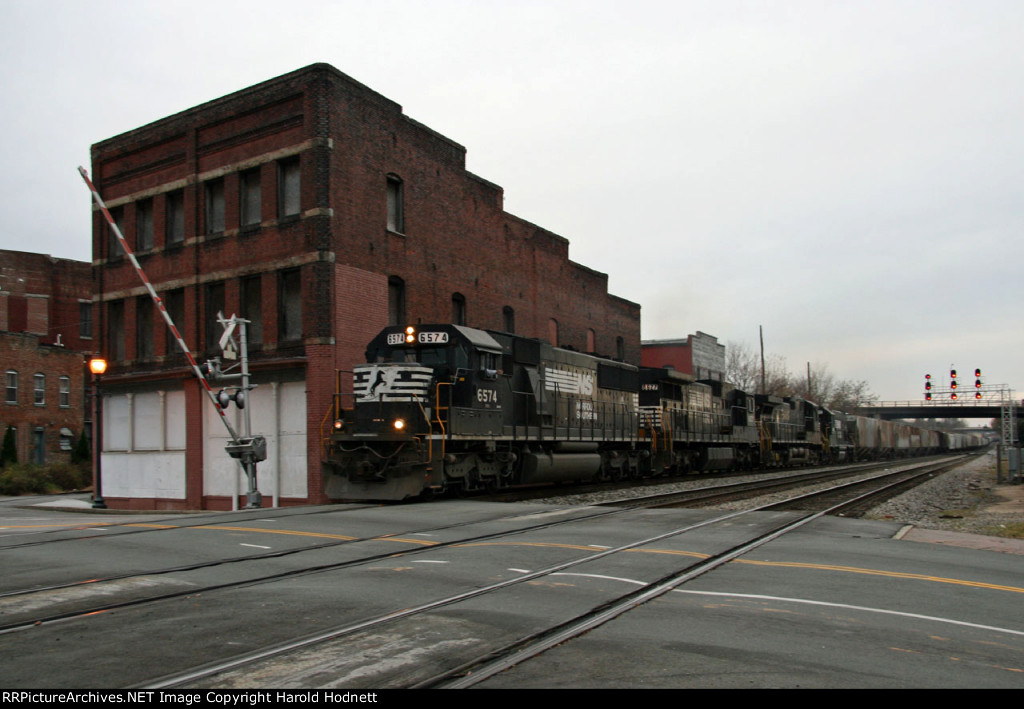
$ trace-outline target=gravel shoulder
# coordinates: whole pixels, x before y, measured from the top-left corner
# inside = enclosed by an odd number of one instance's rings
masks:
[[[1024,525],[1024,485],[998,484],[995,468],[995,450],[968,461],[969,462],[877,507],[868,514],[865,518],[901,522],[921,529],[1005,537],[1011,527]]]

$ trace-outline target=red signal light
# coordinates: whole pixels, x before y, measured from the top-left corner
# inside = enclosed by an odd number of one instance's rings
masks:
[[[976,399],[980,399],[982,398],[982,394],[980,392],[976,392],[975,397]]]
[[[928,391],[925,395],[925,397],[927,401],[931,401],[932,399],[932,394],[929,392]]]
[[[956,380],[952,380],[951,383],[951,389],[956,389],[958,385],[957,384]]]
[[[976,378],[980,378],[981,374],[981,372],[980,368],[976,368],[975,371],[975,376]]]
[[[958,398],[958,396],[955,392],[951,394],[951,399],[953,400],[957,400]]]

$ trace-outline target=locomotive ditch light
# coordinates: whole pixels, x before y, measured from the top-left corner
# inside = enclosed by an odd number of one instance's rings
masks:
[[[333,427],[335,431],[341,431],[344,427],[344,423],[342,419],[336,419],[333,423]]]
[[[406,423],[404,420],[399,418],[393,421],[393,428],[397,431],[401,431],[405,429]]]

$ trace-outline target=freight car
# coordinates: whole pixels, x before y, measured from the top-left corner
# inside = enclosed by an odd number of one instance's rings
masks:
[[[718,381],[700,381],[671,369],[642,368],[506,333],[445,324],[386,328],[368,345],[365,364],[354,367],[352,393],[335,395],[332,430],[325,440],[328,467],[324,491],[333,499],[400,500],[427,492],[493,490],[515,485],[602,479],[611,480],[734,468],[756,468],[916,455],[980,446],[981,437],[938,433],[902,424],[835,412],[801,398],[749,394]]]

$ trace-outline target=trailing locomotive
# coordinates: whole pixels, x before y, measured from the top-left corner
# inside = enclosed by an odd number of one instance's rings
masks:
[[[975,447],[984,443],[980,436],[940,433],[903,424],[833,412],[805,399],[750,394],[716,381],[700,381],[671,369],[643,368],[554,346],[542,341],[504,333],[446,324],[386,328],[368,345],[365,364],[354,367],[352,395],[335,395],[332,430],[326,438],[328,469],[325,491],[333,499],[400,500],[427,492],[493,490],[521,484],[638,477],[733,468],[756,468],[916,455]]]

